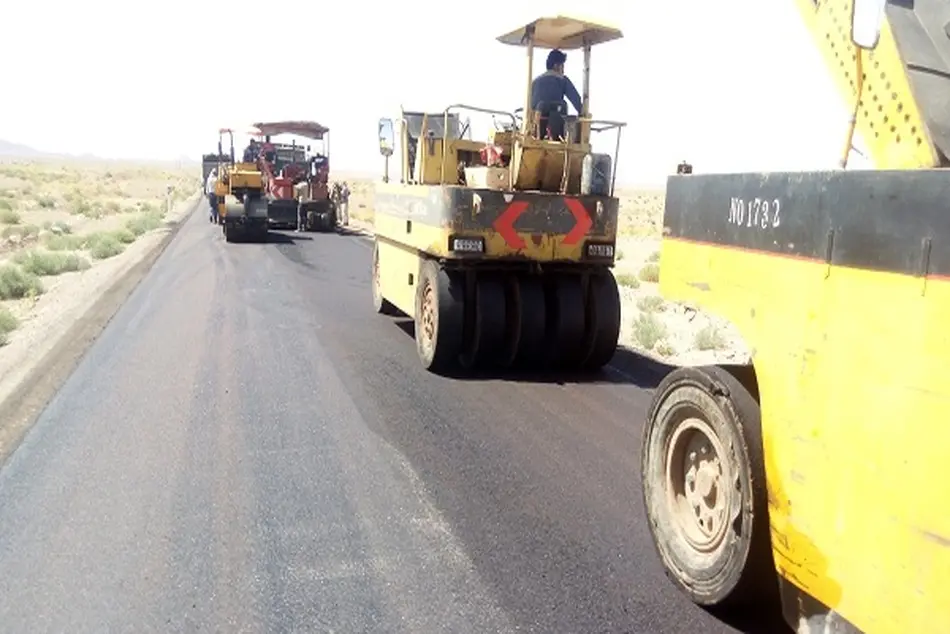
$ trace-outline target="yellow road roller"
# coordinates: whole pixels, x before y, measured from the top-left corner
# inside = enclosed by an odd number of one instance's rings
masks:
[[[218,205],[219,216],[225,238],[228,243],[244,239],[250,239],[260,242],[266,242],[268,234],[268,202],[264,194],[263,176],[257,164],[253,162],[237,162],[235,156],[233,130],[223,127],[219,132],[218,154],[219,160],[217,181],[215,185],[215,198]],[[223,150],[223,135],[228,135],[230,141],[229,153],[225,154]]]
[[[375,187],[375,240],[372,265],[372,291],[375,311],[384,314],[404,313],[414,320],[418,354],[424,368],[437,373],[493,368],[595,370],[608,363],[615,351],[620,331],[620,298],[611,269],[614,263],[619,201],[614,195],[616,158],[624,123],[591,119],[589,100],[591,47],[623,37],[620,29],[569,17],[543,17],[497,38],[502,43],[527,49],[528,76],[524,107],[511,112],[456,104],[435,113],[402,110],[397,121],[400,151],[396,153],[396,125],[388,117],[379,120],[380,152],[387,159],[386,177]],[[533,53],[538,48],[583,51],[584,77],[579,115],[568,115],[564,104],[532,103]],[[485,141],[473,140],[460,112],[490,114],[496,125]],[[617,145],[613,155],[592,153],[591,133],[615,131]],[[395,153],[402,163],[399,183],[389,181],[387,161]]]

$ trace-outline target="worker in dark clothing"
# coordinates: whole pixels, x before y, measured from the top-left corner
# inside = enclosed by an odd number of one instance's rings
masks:
[[[244,152],[243,158],[243,162],[248,163],[253,163],[257,161],[260,151],[257,143],[253,138],[249,143]]]
[[[532,84],[531,95],[531,109],[540,112],[541,136],[557,140],[563,136],[564,121],[563,116],[567,114],[565,97],[570,101],[579,115],[582,109],[582,100],[571,80],[564,73],[564,67],[566,60],[566,54],[556,49],[550,52],[546,61],[546,72],[535,78]]]

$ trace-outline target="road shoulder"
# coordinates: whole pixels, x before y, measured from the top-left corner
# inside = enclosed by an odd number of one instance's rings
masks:
[[[71,275],[84,276],[76,291],[58,296],[54,293],[44,294],[35,316],[5,349],[0,364],[0,465],[13,453],[33,424],[111,319],[175,237],[179,229],[200,205],[202,197],[193,195],[167,214],[163,226],[140,239],[123,253],[87,271]]]

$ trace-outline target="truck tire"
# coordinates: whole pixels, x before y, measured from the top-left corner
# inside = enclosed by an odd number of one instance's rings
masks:
[[[445,373],[457,365],[461,351],[463,336],[464,310],[464,284],[458,275],[449,272],[442,268],[434,261],[424,260],[421,265],[416,295],[415,326],[415,337],[418,355],[424,368],[435,373]]]
[[[665,377],[657,388],[644,430],[641,454],[641,471],[643,498],[653,542],[669,578],[697,604],[709,607],[753,604],[772,597],[777,584],[771,549],[759,405],[746,388],[732,375],[720,367],[678,368]]]
[[[391,316],[397,314],[396,308],[387,300],[383,297],[380,278],[379,251],[378,242],[374,241],[372,272],[372,281],[373,303],[374,309],[377,314],[382,314]]]

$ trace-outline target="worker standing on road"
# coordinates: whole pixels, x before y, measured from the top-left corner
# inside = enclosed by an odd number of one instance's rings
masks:
[[[307,213],[303,204],[298,197],[297,223],[296,232],[297,234],[305,230],[307,225]]]
[[[570,101],[579,115],[582,110],[582,100],[572,81],[564,73],[566,54],[556,49],[549,53],[546,62],[547,71],[533,80],[531,91],[531,108],[540,113],[540,133],[542,138],[546,137],[554,139],[562,138],[564,125],[563,116],[567,114],[566,105],[564,101],[565,97]],[[561,116],[550,116],[553,114]]]
[[[340,189],[339,195],[341,212],[341,221],[343,226],[348,226],[349,221],[348,204],[350,191],[346,182],[344,181]]]
[[[213,168],[209,173],[205,185],[205,192],[209,202],[210,208],[210,214],[209,219],[211,222],[216,224],[218,221],[218,211],[217,198],[215,194],[215,186],[217,179],[217,168]]]

